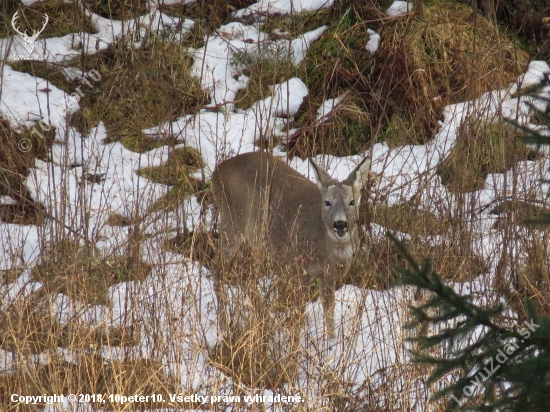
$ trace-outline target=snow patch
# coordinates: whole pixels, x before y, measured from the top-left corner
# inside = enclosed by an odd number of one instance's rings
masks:
[[[404,1],[397,0],[392,3],[392,4],[386,11],[387,15],[391,17],[395,17],[406,14],[412,11],[413,5],[413,3]]]

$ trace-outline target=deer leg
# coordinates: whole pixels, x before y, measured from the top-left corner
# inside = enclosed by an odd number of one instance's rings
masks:
[[[226,286],[223,281],[223,273],[225,270],[226,266],[229,266],[234,256],[238,250],[243,240],[241,235],[229,237],[226,231],[220,231],[219,246],[212,267],[213,285],[217,300],[217,311],[218,327],[221,332],[226,332],[228,323],[227,304]]]
[[[327,329],[330,339],[334,339],[335,337],[334,311],[335,307],[335,279],[328,277],[321,277],[320,292],[324,315],[325,325]]]
[[[293,312],[292,318],[296,320],[295,325],[298,331],[304,330],[307,324],[306,307],[309,298],[312,280],[312,276],[304,269],[303,264],[299,264],[294,267],[293,273],[298,274],[297,277],[292,276],[292,295],[291,299],[292,305],[292,311]],[[297,285],[294,279],[298,279]],[[295,335],[299,337],[299,334]]]

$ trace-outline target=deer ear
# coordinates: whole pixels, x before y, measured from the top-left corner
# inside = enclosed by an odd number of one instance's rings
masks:
[[[332,178],[324,168],[316,163],[311,157],[309,160],[315,172],[317,184],[319,188],[327,187],[335,181]]]
[[[347,185],[352,187],[354,194],[357,197],[367,180],[370,169],[371,163],[370,159],[365,158],[350,174],[343,183]]]

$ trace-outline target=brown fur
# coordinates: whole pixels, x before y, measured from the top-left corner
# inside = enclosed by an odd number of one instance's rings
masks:
[[[305,269],[309,275],[308,284],[314,277],[321,280],[321,295],[327,328],[330,336],[334,336],[334,302],[335,284],[347,271],[359,242],[357,226],[357,214],[361,188],[366,178],[370,162],[364,160],[342,184],[332,179],[324,169],[311,160],[317,176],[318,186],[280,160],[265,153],[255,152],[237,156],[221,163],[212,175],[212,189],[214,200],[220,211],[220,246],[213,266],[214,286],[218,301],[218,317],[221,329],[226,329],[225,296],[222,280],[222,267],[232,259],[243,241],[247,241],[253,250],[265,245],[282,263]],[[336,232],[335,221],[347,223],[346,228]]]

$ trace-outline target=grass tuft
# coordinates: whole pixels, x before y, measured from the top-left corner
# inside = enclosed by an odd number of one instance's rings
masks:
[[[438,129],[438,122],[445,104],[471,100],[480,96],[485,92],[506,87],[522,72],[528,62],[528,55],[519,49],[517,44],[492,23],[476,13],[469,7],[457,3],[445,1],[436,1],[426,6],[419,6],[414,13],[398,19],[387,20],[381,25],[382,47],[378,54],[371,82],[373,99],[370,107],[374,118],[386,127],[400,123],[406,125],[402,140],[393,144],[420,144],[430,140]],[[393,118],[398,115],[399,121]]]
[[[95,83],[93,89],[83,90],[86,95],[81,101],[82,109],[76,114],[74,122],[84,133],[98,122],[103,121],[107,128],[110,141],[119,141],[132,151],[143,152],[170,142],[155,141],[143,135],[142,129],[158,125],[166,121],[173,121],[178,117],[198,111],[206,102],[207,94],[201,87],[197,79],[190,75],[191,59],[180,45],[158,39],[154,39],[142,48],[136,49],[119,42],[94,55],[82,57],[81,61],[75,64],[86,71],[96,69],[101,75],[100,81]]]
[[[136,263],[136,257],[127,257],[129,256],[103,258],[97,249],[91,246],[81,245],[71,240],[62,240],[57,242],[42,253],[41,262],[33,269],[32,277],[43,284],[44,290],[51,294],[63,293],[76,300],[94,304],[109,305],[108,288],[113,285],[121,282],[145,279],[151,270],[150,266],[144,262]]]
[[[141,169],[138,174],[154,182],[172,186],[166,195],[161,198],[153,205],[151,210],[175,210],[181,205],[181,201],[190,195],[200,192],[201,196],[206,196],[207,186],[200,180],[190,175],[204,165],[200,155],[195,149],[189,148],[177,148],[170,154],[167,162],[161,166]]]
[[[148,4],[147,0],[125,0],[121,1],[113,0],[84,0],[83,3],[87,9],[103,17],[116,20],[124,20],[136,18],[147,13],[148,10],[147,5]]]
[[[521,140],[521,133],[512,125],[501,121],[487,122],[468,120],[461,125],[457,132],[457,141],[450,155],[438,165],[437,172],[440,176],[443,184],[453,193],[469,192],[485,188],[485,181],[489,173],[504,173],[519,161],[524,160],[534,160],[536,156],[535,152],[524,144]]]
[[[44,217],[42,205],[33,200],[25,184],[30,168],[34,166],[35,158],[46,160],[55,134],[55,128],[43,133],[44,139],[27,129],[17,134],[12,128],[7,120],[0,119],[0,144],[2,148],[0,152],[0,196],[9,196],[12,204],[0,204],[0,221],[25,225],[34,224],[38,225],[42,223]],[[29,148],[28,152],[22,149],[22,144]]]
[[[296,123],[298,130],[288,138],[288,149],[291,154],[304,158],[324,153],[328,153],[338,156],[348,156],[365,151],[371,143],[368,139],[372,127],[371,118],[367,113],[364,102],[359,95],[349,92],[344,98],[322,121],[316,120],[316,110],[310,110],[316,106],[309,99],[306,103],[310,109],[304,112]]]
[[[262,100],[272,95],[271,86],[277,83],[281,83],[295,76],[296,72],[296,67],[291,63],[288,53],[285,49],[276,49],[270,48],[259,54],[249,54],[245,52],[238,52],[233,54],[231,63],[236,66],[243,68],[241,72],[249,78],[246,88],[238,91],[235,100],[235,107],[245,109],[250,107],[257,101]]]
[[[15,33],[11,24],[12,16],[19,10],[18,27],[24,32],[30,33],[34,30],[38,30],[42,28],[44,23],[44,14],[48,15],[49,20],[39,38],[61,37],[68,34],[80,32],[95,33],[94,29],[89,18],[84,12],[83,8],[76,2],[66,2],[62,0],[51,0],[38,2],[29,6],[22,5],[19,1],[13,1],[9,0],[0,7],[2,13],[0,19],[0,38],[5,38]]]

